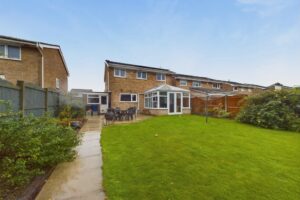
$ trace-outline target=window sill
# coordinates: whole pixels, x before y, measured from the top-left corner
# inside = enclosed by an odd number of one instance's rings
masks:
[[[21,61],[21,59],[8,58],[4,57],[0,57],[0,59],[7,60],[17,61]]]
[[[128,78],[125,76],[118,76],[114,75],[114,77],[119,78]]]

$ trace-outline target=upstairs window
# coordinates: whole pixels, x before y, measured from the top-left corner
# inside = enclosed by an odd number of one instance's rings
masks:
[[[238,91],[238,87],[233,87],[233,91]]]
[[[216,89],[221,89],[221,84],[219,83],[213,83],[213,88]]]
[[[147,78],[147,72],[143,72],[139,71],[137,73],[137,79],[142,79],[146,80]]]
[[[199,82],[195,82],[195,80],[192,84],[192,87],[200,87],[201,85],[201,83]]]
[[[122,93],[124,94],[120,94],[120,102],[137,102],[137,94],[128,94]]]
[[[126,71],[123,69],[119,69],[115,68],[114,71],[114,76],[117,77],[126,77]]]
[[[165,74],[159,73],[157,73],[156,76],[156,80],[161,81],[165,81],[166,79]]]
[[[185,80],[180,80],[180,86],[187,86],[187,81]]]
[[[21,60],[21,48],[17,46],[5,45],[0,45],[0,58],[12,59],[17,60]]]

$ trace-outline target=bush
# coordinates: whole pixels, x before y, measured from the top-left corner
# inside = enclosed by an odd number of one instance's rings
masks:
[[[70,128],[58,125],[57,120],[46,116],[39,118],[31,116],[25,117],[20,117],[16,115],[5,116],[0,119],[0,190],[14,189],[25,185],[34,177],[43,173],[48,169],[58,164],[58,163],[71,160],[75,157],[76,153],[74,149],[79,143],[80,139],[76,132]]]
[[[85,107],[82,100],[74,99],[72,99],[72,97],[67,95],[60,99],[61,104],[59,110],[58,118],[65,124],[69,124],[72,119],[83,119],[85,116]]]
[[[299,91],[293,90],[284,90],[280,91],[270,91],[260,94],[256,96],[248,97],[245,104],[237,117],[238,120],[242,122],[251,124],[266,128],[300,131],[300,114],[299,110],[300,104],[300,95]]]

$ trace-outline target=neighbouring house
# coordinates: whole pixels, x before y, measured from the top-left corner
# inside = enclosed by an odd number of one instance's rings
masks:
[[[276,83],[275,83],[271,85],[266,88],[268,90],[272,90],[277,91],[285,89],[292,89],[292,87],[286,86],[278,82]]]
[[[195,76],[191,75],[175,74],[174,76],[175,82],[175,86],[177,86],[186,89],[194,89],[198,91],[206,91],[210,90],[215,91],[213,90],[225,92],[223,91],[229,92],[231,91],[236,94],[245,94],[250,95],[248,94],[256,93],[261,91],[266,88],[265,87],[257,85],[251,84],[247,84],[229,81],[218,80],[205,77]]]
[[[68,80],[69,72],[61,49],[59,45],[51,44],[40,42],[27,40],[5,36],[0,36],[0,78],[16,84],[18,80],[23,81],[37,85],[43,88],[51,88],[63,93],[67,93],[68,89]]]
[[[71,95],[72,99],[75,99],[84,103],[86,111],[89,111],[94,110],[92,111],[99,114],[103,113],[106,113],[109,106],[109,94],[105,92],[95,92],[91,89],[71,89],[69,93]]]
[[[191,99],[194,95],[207,93],[207,91],[225,92],[229,92],[233,94],[250,94],[262,91],[265,87],[249,84],[245,84],[233,82],[217,80],[204,77],[188,75],[178,74],[168,69],[117,62],[106,60],[105,65],[104,79],[105,83],[105,91],[109,96],[110,106],[114,108],[126,109],[130,107],[136,107],[138,111],[155,115],[174,114],[187,114],[191,112]]]
[[[72,97],[73,98],[83,98],[83,95],[87,93],[91,93],[94,91],[91,89],[71,89],[69,93]]]

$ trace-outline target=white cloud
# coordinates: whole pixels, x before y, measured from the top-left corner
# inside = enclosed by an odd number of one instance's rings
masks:
[[[257,14],[262,17],[266,17],[274,15],[279,13],[284,10],[284,9],[293,5],[296,1],[294,0],[236,0],[238,4],[242,6],[242,11],[247,12],[252,12]]]

